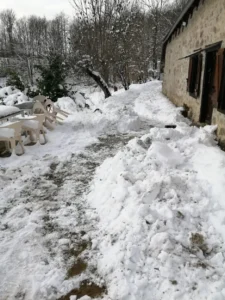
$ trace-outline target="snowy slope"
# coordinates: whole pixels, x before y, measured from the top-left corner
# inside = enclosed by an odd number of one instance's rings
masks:
[[[27,300],[55,300],[77,288],[88,278],[99,285],[106,285],[107,295],[101,295],[106,300],[169,300],[173,299],[214,300],[225,300],[224,249],[224,208],[223,195],[225,191],[224,177],[225,154],[216,145],[213,127],[207,126],[203,128],[190,127],[190,122],[180,115],[180,109],[175,107],[162,95],[160,82],[153,82],[142,85],[133,85],[127,93],[119,91],[107,100],[98,100],[96,91],[89,96],[94,104],[101,109],[102,113],[89,110],[78,111],[72,108],[73,112],[62,126],[57,126],[55,130],[47,133],[48,144],[26,147],[26,152],[23,156],[0,159],[0,300],[20,299]],[[90,248],[78,255],[92,266],[79,275],[69,278],[66,273],[76,258],[71,253],[81,241],[86,242],[90,241]],[[175,129],[164,128],[169,124],[177,124]],[[65,107],[70,110],[69,100]]]

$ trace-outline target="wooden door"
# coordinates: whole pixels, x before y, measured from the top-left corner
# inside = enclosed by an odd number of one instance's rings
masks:
[[[207,76],[207,81],[206,81],[208,92],[207,99],[206,104],[207,102],[206,113],[206,120],[205,118],[206,123],[212,124],[211,123],[212,115],[213,111],[213,108],[216,104],[216,88],[214,82],[215,73],[216,67],[216,52],[209,52],[207,55],[207,66],[206,64],[207,70],[206,68]]]
[[[224,53],[224,49],[218,49],[220,50],[211,51],[206,53],[205,70],[203,90],[201,113],[200,121],[205,122],[211,124],[213,109],[218,107],[218,102],[221,82],[222,72],[223,61]]]

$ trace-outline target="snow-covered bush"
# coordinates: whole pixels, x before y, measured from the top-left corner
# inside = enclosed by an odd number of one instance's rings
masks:
[[[0,97],[1,103],[3,103],[5,105],[12,106],[16,104],[19,104],[24,102],[29,101],[29,99],[24,93],[17,89],[11,86],[6,86],[8,87],[0,88]]]
[[[31,98],[33,98],[38,95],[41,94],[41,93],[37,86],[35,85],[28,85],[28,87],[26,89],[26,95]]]
[[[11,86],[22,91],[24,91],[25,87],[19,75],[14,71],[10,71],[9,75],[7,79],[6,85],[9,86]]]

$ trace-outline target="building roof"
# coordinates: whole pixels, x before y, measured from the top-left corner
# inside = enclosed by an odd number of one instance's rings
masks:
[[[177,27],[181,26],[183,21],[187,21],[190,14],[193,10],[193,8],[194,8],[199,4],[200,0],[189,0],[187,4],[184,8],[181,14],[174,25],[173,26],[165,37],[163,41],[163,45],[164,43],[165,45],[170,38],[174,32],[177,28]]]

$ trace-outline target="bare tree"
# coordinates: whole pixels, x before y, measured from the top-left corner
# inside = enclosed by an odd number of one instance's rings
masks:
[[[63,14],[59,14],[52,20],[34,16],[17,20],[12,10],[7,10],[0,13],[0,67],[5,66],[19,72],[27,83],[35,84],[35,65],[44,65],[50,53],[55,53],[63,58],[64,62],[73,72],[76,76],[80,76],[81,72],[89,76],[97,82],[104,90],[106,97],[110,94],[108,86],[113,85],[120,81],[126,90],[131,82],[145,82],[148,78],[151,64],[154,71],[157,67],[157,63],[161,56],[162,41],[168,30],[174,23],[188,0],[175,0],[171,2],[163,0],[72,0],[75,16],[72,22]],[[85,68],[79,63],[83,61],[86,56],[92,62]]]
[[[4,11],[0,14],[0,18],[3,29],[3,33],[4,37],[5,47],[6,55],[14,55],[14,45],[13,32],[14,26],[16,19],[15,13],[11,9],[10,11],[9,9]]]

